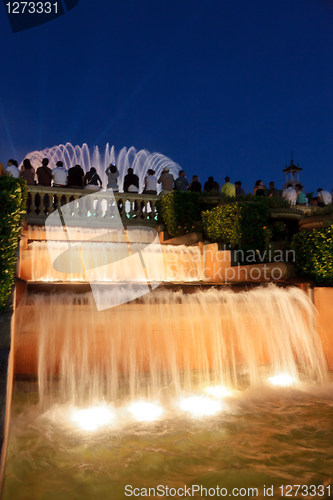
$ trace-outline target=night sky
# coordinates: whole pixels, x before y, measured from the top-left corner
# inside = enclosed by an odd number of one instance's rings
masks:
[[[181,165],[189,179],[196,173],[203,183],[210,174],[221,184],[227,174],[232,181],[241,180],[246,191],[251,191],[257,178],[267,184],[273,179],[281,189],[285,179],[282,169],[289,165],[292,151],[295,163],[304,169],[299,176],[307,192],[323,187],[331,191],[333,187],[333,0],[80,0],[77,6],[58,19],[20,33],[12,33],[4,4],[0,4],[0,161],[5,164],[10,157],[22,161],[27,153],[63,143],[98,145],[103,152],[107,142],[119,151],[125,146],[162,153]]]

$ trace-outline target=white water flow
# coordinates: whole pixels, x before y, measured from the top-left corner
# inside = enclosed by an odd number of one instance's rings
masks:
[[[185,295],[181,292],[159,291],[144,296],[140,300],[98,312],[91,295],[32,295],[16,309],[16,359],[23,358],[33,344],[38,355],[38,380],[41,399],[57,391],[61,401],[82,405],[104,400],[114,402],[127,397],[172,398],[181,394],[201,391],[210,386],[226,386],[240,389],[245,380],[252,387],[262,384],[260,365],[266,364],[269,376],[288,375],[294,382],[300,379],[326,381],[327,369],[320,340],[315,327],[313,306],[304,293],[296,288],[283,289],[274,286],[241,293],[213,290]],[[126,293],[121,289],[113,289],[111,293]]]
[[[35,241],[27,245],[27,250],[21,250],[20,277],[28,281],[38,282],[42,281],[52,282],[56,281],[65,282],[85,282],[93,280],[100,283],[120,282],[126,280],[137,282],[142,280],[142,273],[138,273],[136,262],[130,262],[126,268],[117,266],[105,266],[105,262],[118,261],[128,256],[127,245],[119,244],[120,231],[108,232],[99,236],[106,240],[99,243],[86,241],[92,234],[91,230],[84,233],[83,231],[77,234],[77,239],[82,242],[72,250],[70,257],[71,261],[66,263],[67,274],[55,270],[50,259],[50,250],[53,255],[62,255],[69,247],[66,241]],[[157,258],[162,250],[165,279],[163,280],[168,282],[199,281],[203,279],[203,261],[199,246],[189,246],[157,245]],[[149,277],[152,281],[160,279],[161,273],[161,258],[150,259],[151,264]],[[91,271],[88,279],[85,273],[76,273],[77,262],[81,262],[81,254],[82,250],[91,264]],[[138,230],[138,235],[133,231],[131,237],[143,242],[134,244],[137,250],[144,249],[150,252],[154,252],[154,246],[148,247],[144,242],[147,232]],[[75,237],[71,233],[72,240],[75,244]]]

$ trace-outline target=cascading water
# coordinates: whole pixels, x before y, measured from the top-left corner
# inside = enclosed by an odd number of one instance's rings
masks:
[[[13,395],[11,425],[2,500],[116,500],[134,496],[186,496],[206,497],[229,496],[284,498],[287,485],[304,485],[303,492],[329,499],[332,491],[333,432],[331,423],[333,392],[320,338],[314,306],[303,292],[295,288],[262,287],[247,293],[213,289],[186,294],[161,288],[134,301],[119,277],[105,273],[100,263],[107,260],[107,252],[116,253],[124,232],[97,230],[103,242],[92,245],[93,230],[71,228],[71,241],[78,241],[89,257],[96,259],[96,279],[104,287],[99,299],[108,306],[110,295],[116,295],[122,305],[98,311],[91,293],[43,294],[29,293],[22,297],[16,311],[14,370],[17,377]],[[46,247],[44,229],[28,228],[26,245],[21,249],[20,274],[27,281],[86,281],[83,274],[58,273],[53,269]],[[203,260],[199,247],[161,246],[167,281],[197,281],[203,278]],[[66,251],[65,234],[58,228],[50,229],[48,235],[51,250],[61,255]],[[136,234],[137,248],[144,244],[145,232]],[[134,281],[133,269],[128,268],[128,276]]]
[[[162,291],[142,297],[139,301],[98,312],[91,295],[32,296],[18,308],[16,334],[17,356],[29,350],[28,344],[34,336],[37,345],[39,390],[41,397],[53,394],[57,385],[60,401],[78,404],[90,404],[104,399],[113,402],[128,396],[135,399],[141,396],[154,398],[169,386],[178,395],[211,386],[222,385],[238,389],[241,385],[239,367],[247,373],[248,383],[252,388],[261,383],[260,365],[271,364],[272,375],[287,373],[295,380],[304,377],[309,380],[326,381],[327,369],[319,338],[314,327],[313,307],[303,292],[295,288],[286,290],[273,287],[266,289],[260,288],[252,292],[235,293],[215,290],[185,295],[181,292]],[[125,294],[125,289],[115,287],[104,295],[107,301],[109,293]]]
[[[333,436],[331,421],[333,393],[315,323],[315,311],[307,296],[296,288],[285,289],[269,287],[240,293],[213,290],[185,295],[180,292],[157,291],[134,302],[97,313],[91,295],[29,295],[16,310],[16,363],[34,357],[38,367],[38,391],[34,382],[16,382],[3,496],[3,500],[89,500],[122,499],[128,496],[166,496],[183,497],[186,488],[189,496],[236,496],[264,498],[284,498],[288,485],[303,485],[302,493],[316,493],[322,498],[329,498],[332,492]]]
[[[112,241],[112,233],[108,233],[109,243],[93,243],[84,241],[84,232],[77,236],[81,244],[71,253],[72,261],[68,265],[68,273],[61,273],[53,268],[50,258],[49,251],[59,255],[68,250],[68,243],[59,241],[49,242],[34,241],[21,253],[20,276],[25,280],[37,282],[41,281],[54,282],[58,281],[67,282],[84,282],[88,281],[85,274],[79,274],[74,270],[76,263],[80,258],[80,253],[83,249],[86,255],[90,255],[94,270],[93,279],[98,282],[103,283],[118,282],[127,279],[133,282],[141,281],[141,274],[136,276],[136,265],[128,263],[128,268],[119,270],[115,265],[112,272],[102,264],[108,261],[108,255],[115,257],[118,261],[125,257],[123,246],[117,240],[119,232],[114,231],[114,241]],[[198,247],[163,245],[161,249],[163,258],[166,282],[185,282],[201,281],[203,277],[203,269],[201,253]],[[158,280],[160,273],[157,259],[156,269],[151,268],[150,279]],[[145,248],[145,243],[136,243],[136,249]],[[71,265],[74,271],[70,273]],[[150,252],[155,251],[151,248]]]
[[[125,147],[117,154],[113,146],[106,145],[104,156],[101,155],[98,147],[96,145],[92,155],[87,144],[73,146],[70,142],[39,151],[32,151],[25,156],[30,159],[34,168],[38,168],[41,164],[43,158],[47,157],[50,161],[50,165],[53,169],[57,161],[62,161],[67,170],[77,164],[81,165],[84,171],[88,172],[91,167],[95,167],[102,180],[104,188],[107,186],[107,178],[105,171],[110,163],[116,163],[119,171],[118,185],[122,188],[125,174],[127,174],[127,169],[131,167],[139,178],[139,185],[142,190],[144,183],[144,179],[147,174],[148,169],[153,169],[158,177],[164,168],[168,167],[175,178],[177,177],[181,167],[169,158],[162,154],[158,153],[151,153],[145,149],[137,151],[134,147],[127,148]]]

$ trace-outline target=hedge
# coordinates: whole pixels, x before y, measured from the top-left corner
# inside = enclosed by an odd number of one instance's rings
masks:
[[[304,276],[313,279],[319,284],[333,285],[333,224],[329,228],[317,229],[309,231],[302,231],[294,235],[292,242],[292,247],[295,252],[295,271],[298,276]]]
[[[26,212],[26,205],[27,191],[26,182],[22,179],[17,179],[7,176],[0,176],[0,311],[5,309],[7,300],[10,294],[14,280],[16,257],[16,251],[24,217]]]
[[[158,205],[158,211],[161,212],[162,219],[170,236],[174,237],[183,235],[196,230],[199,229],[201,217],[200,204],[200,193],[190,192],[182,192],[174,191],[164,196],[163,196]]]
[[[223,205],[202,213],[202,218],[204,230],[207,237],[214,242],[223,242],[232,249],[253,250],[263,251],[267,245],[271,235],[270,231],[267,227],[269,218],[269,206],[265,203],[260,201],[252,203],[237,203]]]

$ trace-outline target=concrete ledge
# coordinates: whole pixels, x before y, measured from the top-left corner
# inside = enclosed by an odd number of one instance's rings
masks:
[[[192,232],[194,233],[189,233],[185,235],[162,241],[163,244],[172,245],[194,245],[197,243],[202,241],[203,237],[202,238],[202,233],[196,232]]]

